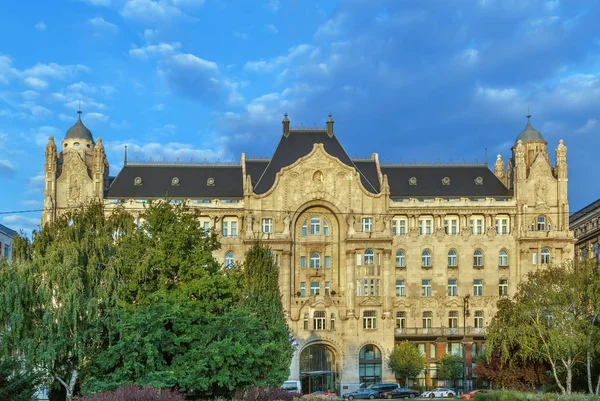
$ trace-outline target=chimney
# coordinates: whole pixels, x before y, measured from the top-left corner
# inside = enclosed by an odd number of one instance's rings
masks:
[[[327,133],[330,138],[333,136],[333,126],[334,122],[332,119],[332,114],[330,113],[328,117],[329,117],[326,124],[327,126]]]
[[[287,113],[285,113],[284,116],[284,118],[282,122],[283,130],[283,134],[286,138],[289,136],[290,130],[290,121],[289,121]]]

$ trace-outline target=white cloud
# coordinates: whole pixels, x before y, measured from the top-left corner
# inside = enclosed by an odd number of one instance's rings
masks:
[[[152,109],[152,110],[159,111],[163,111],[165,109],[165,105],[163,104],[159,104],[155,105]]]
[[[61,134],[61,130],[55,127],[51,126],[41,126],[32,132],[33,136],[34,134],[36,144],[41,147],[45,147],[48,141],[49,137],[58,138]]]
[[[31,90],[28,90],[21,93],[24,99],[30,100],[35,99],[39,97],[39,93],[35,91]]]
[[[266,0],[264,4],[264,8],[269,11],[273,12],[277,12],[280,8],[280,1],[278,0]]]
[[[108,121],[109,117],[106,115],[101,113],[95,112],[91,112],[89,113],[85,113],[83,118],[82,119],[86,121],[86,123],[92,124],[92,125],[96,123],[104,122]]]
[[[75,100],[65,103],[64,106],[66,108],[75,111],[80,110],[84,110],[97,109],[104,110],[108,107],[105,104],[93,101],[84,101]]]
[[[105,143],[105,148],[109,154],[115,158],[122,158],[124,146],[128,145],[128,160],[132,162],[138,160],[141,162],[153,161],[184,162],[197,162],[205,160],[224,160],[227,154],[225,150],[219,145],[218,141],[207,141],[207,143],[214,143],[216,147],[213,149],[208,148],[200,149],[191,144],[175,142],[164,143],[154,142],[146,143],[142,145],[132,140],[128,141],[109,141]]]
[[[76,117],[62,113],[61,112],[58,116],[59,119],[63,121],[68,122],[74,123],[76,121]]]
[[[126,0],[120,14],[125,18],[142,22],[159,21],[169,20],[183,16],[183,14],[180,9],[173,5],[170,1],[162,0]]]
[[[41,21],[35,25],[35,28],[39,31],[45,31],[47,27],[45,23],[42,21]]]
[[[467,65],[471,66],[475,64],[479,61],[479,54],[478,50],[471,48],[467,49],[466,49],[461,52],[459,57],[463,65]]]
[[[41,77],[57,79],[64,79],[68,77],[73,76],[80,72],[89,72],[90,70],[87,66],[79,64],[75,65],[62,65],[55,63],[47,63],[49,64],[39,63],[34,66],[23,71],[23,75],[27,77],[35,77],[39,78]]]
[[[29,109],[33,117],[42,119],[50,116],[54,113],[52,111],[42,106],[38,105],[34,105],[29,108]]]
[[[0,177],[9,177],[15,174],[15,170],[12,164],[9,160],[4,159],[0,159]]]
[[[155,56],[166,56],[174,53],[181,47],[181,43],[177,42],[172,43],[161,43],[154,45],[150,45],[143,47],[139,48],[135,47],[129,50],[129,56],[140,59],[147,59],[148,55]]]
[[[597,119],[589,118],[591,119],[588,119],[585,125],[579,128],[574,132],[578,133],[587,133],[593,130],[593,129],[597,124]]]
[[[347,17],[345,13],[339,13],[332,18],[328,20],[324,23],[320,25],[315,33],[315,37],[321,37],[319,38],[337,36],[342,32],[345,21],[346,23]]]
[[[103,6],[107,7],[111,5],[111,0],[78,0],[78,1],[86,3],[93,6]]]
[[[291,63],[291,61],[314,50],[314,46],[307,44],[302,44],[288,49],[288,54],[284,56],[279,56],[268,61],[263,60],[257,61],[248,61],[245,65],[244,70],[258,72],[270,72],[287,65]]]
[[[42,90],[48,87],[48,82],[36,77],[28,77],[24,79],[24,82],[29,86],[35,89]]]
[[[96,31],[105,33],[114,34],[118,32],[119,30],[118,26],[114,24],[104,20],[102,17],[97,17],[89,20],[89,23]]]
[[[21,215],[14,214],[3,217],[2,222],[6,225],[12,228],[13,230],[18,231],[22,230],[26,232],[30,232],[35,229],[36,230],[40,228],[41,219],[39,218],[26,217]]]
[[[11,80],[19,76],[19,71],[12,66],[12,60],[9,56],[0,55],[0,82],[8,84]]]
[[[45,180],[45,176],[44,171],[40,172],[36,175],[28,179],[28,188],[27,192],[30,193],[34,193],[43,192]]]
[[[40,200],[26,199],[28,200],[22,200],[21,203],[26,206],[31,207],[41,207],[43,206],[43,202]]]
[[[268,24],[264,26],[264,28],[265,32],[273,34],[277,34],[279,31],[277,27],[275,25],[271,24]]]

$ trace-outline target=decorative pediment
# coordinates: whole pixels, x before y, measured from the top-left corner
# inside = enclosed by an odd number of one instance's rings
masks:
[[[368,297],[359,303],[360,306],[381,306],[382,304],[381,300],[379,298],[375,297]]]
[[[331,306],[333,303],[333,301],[331,297],[318,296],[314,296],[310,298],[309,297],[307,304],[311,307],[322,307],[326,308]]]

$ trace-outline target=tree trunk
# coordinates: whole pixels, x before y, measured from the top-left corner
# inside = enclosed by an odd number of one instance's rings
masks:
[[[74,368],[71,374],[71,377],[68,384],[61,378],[59,376],[55,376],[55,377],[61,384],[65,389],[66,391],[66,401],[72,401],[73,399],[74,394],[74,389],[77,382],[78,374],[78,370]]]
[[[551,361],[552,372],[556,382],[560,389],[563,394],[566,394],[566,390],[562,384],[558,376],[555,363]]]
[[[595,322],[597,318],[597,314],[594,314],[591,325],[590,330],[588,346],[587,353],[587,369],[588,389],[590,393],[590,394],[594,394],[592,374],[591,371],[591,340],[595,323]]]
[[[600,375],[599,375],[597,384],[596,389],[596,395],[600,395]]]
[[[572,364],[569,363],[567,367],[566,368],[567,372],[566,383],[566,388],[567,394],[569,394],[570,396],[572,389]],[[570,358],[569,361],[570,363]]]

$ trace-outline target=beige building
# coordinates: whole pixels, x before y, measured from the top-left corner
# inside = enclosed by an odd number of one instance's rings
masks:
[[[600,265],[600,199],[583,208],[570,216],[570,229],[573,231],[576,238],[575,251],[575,257],[577,261],[583,261],[592,260]]]
[[[122,204],[136,217],[149,200],[167,198],[201,210],[203,226],[217,231],[223,246],[216,256],[227,266],[243,259],[245,248],[258,236],[270,246],[280,267],[280,283],[286,317],[298,345],[290,370],[290,379],[302,381],[303,391],[337,390],[344,394],[364,383],[395,380],[384,359],[395,343],[406,339],[417,344],[427,358],[427,369],[412,381],[414,386],[436,385],[436,361],[448,352],[464,355],[467,367],[465,387],[472,386],[471,360],[482,348],[486,330],[500,296],[511,296],[525,274],[544,265],[574,258],[574,236],[569,230],[566,146],[559,140],[554,164],[550,161],[543,136],[529,124],[518,136],[506,167],[499,154],[492,173],[485,164],[465,165],[382,165],[376,153],[367,159],[350,159],[335,134],[331,115],[324,128],[291,128],[286,114],[283,123],[282,135],[273,156],[267,160],[247,159],[243,153],[236,164],[126,164],[114,179],[108,176],[109,167],[100,138],[95,141],[80,119],[68,130],[59,153],[51,137],[46,148],[45,211],[42,218],[46,223],[68,208],[95,197],[103,200],[108,210]]]

